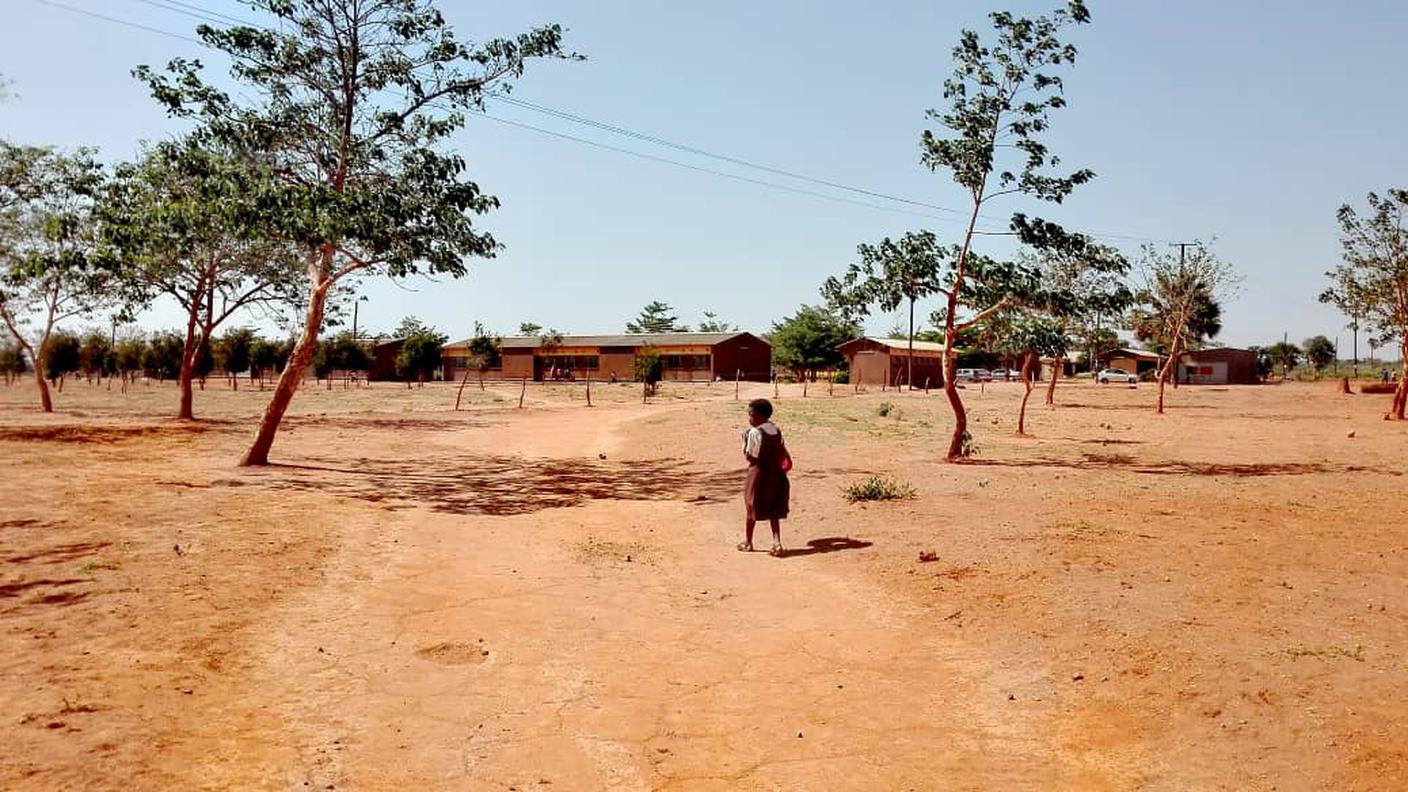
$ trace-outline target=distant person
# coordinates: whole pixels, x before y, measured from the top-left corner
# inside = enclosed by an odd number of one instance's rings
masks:
[[[1390,377],[1388,369],[1386,367],[1381,370],[1381,382],[1385,384],[1389,383],[1389,377]]]
[[[756,399],[748,404],[748,419],[750,427],[743,434],[743,453],[749,465],[745,482],[744,495],[746,511],[745,542],[738,544],[738,550],[750,553],[753,549],[753,535],[758,520],[767,520],[771,527],[773,542],[770,554],[779,558],[783,552],[780,534],[780,520],[788,517],[790,488],[787,472],[792,468],[792,461],[779,428],[771,421],[773,406],[767,399]]]

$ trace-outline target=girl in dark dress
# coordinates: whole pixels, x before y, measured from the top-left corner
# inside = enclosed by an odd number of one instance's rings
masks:
[[[753,531],[758,520],[768,520],[772,531],[773,543],[770,555],[781,556],[783,551],[780,535],[780,520],[788,517],[790,487],[786,472],[791,469],[791,460],[779,428],[770,421],[774,409],[766,398],[751,401],[748,408],[749,429],[743,434],[743,451],[749,465],[744,490],[746,513],[746,539],[737,547],[741,551],[753,551]]]

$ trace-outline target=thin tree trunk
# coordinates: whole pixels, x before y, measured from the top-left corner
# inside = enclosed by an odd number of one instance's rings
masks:
[[[914,335],[914,317],[915,299],[911,297],[909,306],[908,343],[908,352],[906,382],[906,386],[909,391],[914,389],[913,371]]]
[[[463,391],[468,381],[469,369],[466,368],[459,387],[457,393],[455,407],[455,411],[459,411]]]
[[[240,462],[241,467],[268,465],[268,456],[283,417],[315,352],[319,333],[322,325],[328,289],[332,285],[325,274],[332,257],[332,251],[328,249],[320,252],[320,261],[310,265],[313,286],[302,333],[281,373],[273,395],[264,413],[254,441]]]
[[[39,362],[41,357],[35,356],[34,364],[34,371],[40,394],[42,411],[46,413],[53,413],[53,407],[52,397]],[[39,355],[42,356],[44,347],[41,343]]]
[[[1037,355],[1033,352],[1027,352],[1024,357],[1020,376],[1024,386],[1024,392],[1019,411],[1019,419],[1017,431],[1017,435],[1025,435],[1025,417],[1028,401],[1034,388],[1031,373]]]
[[[944,380],[944,390],[954,414],[955,424],[953,433],[946,457],[950,462],[962,458],[964,440],[967,433],[967,424],[966,409],[958,392],[956,378],[956,370],[957,354],[952,345],[952,339],[956,334],[949,328],[946,332],[947,341],[946,345],[943,370]]]
[[[1054,405],[1054,396],[1057,380],[1062,373],[1063,362],[1059,357],[1053,358],[1051,378],[1046,391],[1045,400],[1045,405]]]
[[[1405,420],[1405,411],[1408,407],[1408,339],[1404,339],[1401,347],[1402,369],[1397,387],[1395,392],[1391,414],[1396,420]]]

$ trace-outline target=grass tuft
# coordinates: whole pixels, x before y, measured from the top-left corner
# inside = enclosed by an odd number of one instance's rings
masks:
[[[911,499],[916,497],[916,490],[908,483],[877,475],[864,481],[847,485],[842,488],[843,495],[850,503],[873,501]]]

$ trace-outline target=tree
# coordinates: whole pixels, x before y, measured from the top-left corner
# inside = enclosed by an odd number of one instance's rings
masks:
[[[1135,297],[1123,281],[1129,270],[1129,261],[1115,249],[1091,242],[1079,245],[1061,245],[1050,247],[1031,257],[1030,265],[1035,268],[1040,286],[1035,294],[1026,296],[1027,301],[1054,318],[1060,335],[1066,340],[1066,348],[1073,343],[1071,335],[1085,339],[1088,359],[1094,359],[1092,337],[1107,343],[1115,335],[1102,327],[1106,318],[1127,312]],[[1045,404],[1054,404],[1055,387],[1061,375],[1067,349],[1063,348],[1059,355],[1049,355],[1052,365],[1045,397]]]
[[[838,346],[861,335],[861,329],[858,324],[824,307],[802,305],[794,315],[775,322],[767,338],[773,348],[773,361],[775,365],[793,370],[801,378],[805,378],[820,370],[839,368],[845,362]]]
[[[466,345],[466,365],[456,397],[456,409],[458,411],[464,387],[471,370],[477,370],[481,391],[485,390],[484,379],[484,372],[488,369],[502,366],[501,338],[488,333],[480,322],[476,321],[473,335]]]
[[[48,380],[57,384],[61,393],[63,389],[63,383],[66,376],[80,370],[81,366],[81,342],[78,336],[66,330],[57,330],[52,334],[48,344],[44,345],[44,353],[40,359],[44,375]]]
[[[1048,175],[1045,171],[1060,162],[1037,137],[1048,129],[1050,112],[1065,106],[1062,78],[1052,70],[1074,63],[1077,50],[1057,37],[1066,26],[1089,22],[1089,14],[1082,0],[1071,0],[1065,8],[1036,18],[1021,18],[1002,11],[989,14],[998,39],[995,45],[985,45],[974,30],[964,30],[953,52],[957,67],[944,84],[945,111],[929,110],[925,115],[947,129],[939,133],[923,131],[921,161],[933,171],[946,170],[970,198],[966,228],[958,246],[945,257],[952,262],[942,280],[943,307],[934,316],[944,333],[944,389],[956,420],[946,456],[951,461],[960,459],[968,446],[967,414],[956,383],[957,349],[964,333],[1013,301],[1012,294],[1000,288],[1003,277],[982,285],[983,276],[1025,277],[1026,272],[984,261],[973,249],[980,214],[992,199],[1019,193],[1041,201],[1060,202],[1095,175],[1085,168],[1063,176]],[[1037,250],[1078,250],[1091,243],[1087,237],[1070,234],[1054,223],[1016,213],[1009,224],[1018,241]]]
[[[688,326],[678,324],[678,319],[669,305],[659,301],[653,301],[642,309],[641,313],[636,320],[627,322],[625,331],[629,334],[653,334],[679,332],[688,332]]]
[[[1184,352],[1199,348],[1204,339],[1214,337],[1221,329],[1220,299],[1237,281],[1232,267],[1201,245],[1176,256],[1146,245],[1143,250],[1145,285],[1139,296],[1140,306],[1134,311],[1132,321],[1137,338],[1147,342],[1151,349],[1166,356],[1157,376],[1158,384],[1157,413],[1164,413],[1165,388]]]
[[[90,382],[95,379],[101,381],[103,376],[116,373],[113,346],[108,333],[100,329],[93,328],[84,332],[80,339],[79,358],[79,369]]]
[[[142,358],[142,367],[150,377],[153,373],[162,381],[179,376],[184,362],[184,344],[182,336],[172,331],[154,333],[147,345]]]
[[[298,303],[301,280],[296,277],[296,250],[276,235],[269,235],[258,221],[258,200],[271,191],[273,176],[268,164],[251,154],[192,136],[180,141],[161,143],[149,148],[139,162],[120,166],[101,213],[105,240],[123,259],[122,279],[129,306],[145,305],[161,295],[173,299],[187,315],[177,418],[194,420],[192,380],[199,377],[202,386],[214,363],[214,331],[239,310],[255,307],[273,311]]]
[[[654,346],[646,344],[638,351],[634,360],[634,370],[635,378],[642,383],[644,397],[655,395],[659,383],[663,377],[663,366],[660,354]]]
[[[143,357],[146,347],[144,339],[139,335],[129,335],[119,338],[114,348],[114,364],[118,374],[122,377],[124,393],[128,381],[139,371],[143,369]]]
[[[249,327],[231,328],[216,340],[213,350],[217,366],[225,373],[234,389],[238,389],[238,374],[251,368],[251,348],[256,340],[255,332]]]
[[[1281,366],[1283,378],[1300,363],[1301,350],[1294,345],[1283,341],[1273,344],[1266,350],[1268,358],[1272,364]]]
[[[52,400],[40,362],[48,357],[47,348],[57,325],[68,318],[90,315],[109,297],[110,269],[98,254],[93,220],[95,197],[101,189],[104,176],[91,151],[84,148],[70,154],[0,142],[0,319],[17,344],[32,361],[43,411],[52,412]]]
[[[1059,361],[1067,352],[1071,342],[1059,319],[1030,310],[1017,312],[1014,316],[1003,317],[1005,325],[1000,334],[999,350],[1022,361],[1020,378],[1024,385],[1024,394],[1020,404],[1017,434],[1025,435],[1025,416],[1027,404],[1034,386],[1033,382],[1034,374],[1039,370],[1042,358],[1051,358]]]
[[[420,319],[411,315],[404,317],[392,332],[393,337],[399,339],[404,339],[413,336],[433,332],[433,330]]]
[[[704,319],[698,324],[698,332],[703,333],[724,333],[736,331],[738,328],[726,321],[720,320],[715,312],[705,311],[703,313]]]
[[[1341,229],[1342,262],[1327,275],[1332,283],[1321,299],[1345,307],[1353,306],[1363,311],[1360,317],[1371,334],[1371,347],[1386,345],[1398,339],[1402,370],[1388,415],[1390,419],[1404,420],[1408,397],[1408,229],[1405,225],[1405,213],[1408,209],[1408,190],[1392,189],[1382,197],[1372,192],[1367,195],[1368,212],[1363,216],[1350,205],[1341,206],[1337,216]]]
[[[905,336],[908,340],[906,384],[913,389],[913,353],[915,305],[918,301],[943,291],[943,258],[948,252],[931,231],[907,232],[897,242],[887,237],[876,245],[862,244],[858,246],[859,262],[852,264],[842,278],[831,277],[823,284],[822,293],[831,307],[849,316],[867,316],[874,305],[884,311],[894,311],[902,304],[908,305],[908,324]]]
[[[277,347],[275,343],[261,337],[256,337],[250,341],[249,356],[249,367],[251,380],[258,379],[261,383],[266,373],[275,368],[277,355]]]
[[[529,322],[520,323],[519,332],[521,336],[529,337],[539,335],[543,328],[541,325]]]
[[[1253,345],[1248,347],[1248,351],[1255,355],[1258,378],[1263,381],[1270,377],[1274,369],[1274,364],[1268,347]]]
[[[1322,369],[1334,362],[1336,358],[1336,350],[1334,342],[1322,335],[1318,335],[1305,340],[1301,346],[1307,360],[1313,368],[1317,379]]]
[[[1118,335],[1112,329],[1101,327],[1096,327],[1085,330],[1080,340],[1087,352],[1087,362],[1093,371],[1108,355],[1120,348],[1121,342]]]
[[[564,57],[559,26],[540,27],[515,37],[472,45],[459,41],[432,3],[422,0],[251,0],[251,5],[279,21],[275,29],[240,26],[222,30],[203,25],[196,30],[203,41],[232,60],[231,75],[242,89],[231,94],[207,82],[197,61],[174,59],[164,75],[142,66],[136,72],[172,114],[197,121],[197,135],[212,146],[267,153],[279,178],[261,199],[260,223],[297,247],[309,291],[303,327],[241,465],[266,465],[279,425],[316,350],[330,290],[345,279],[376,272],[401,277],[421,272],[462,276],[467,258],[494,255],[500,245],[471,220],[499,206],[466,177],[463,156],[444,150],[450,136],[463,125],[466,112],[482,109],[487,94],[508,90],[532,58]]]
[[[442,365],[443,345],[449,338],[431,328],[423,328],[406,337],[395,361],[396,375],[407,379],[408,388],[410,379],[413,375],[421,385]]]
[[[4,376],[6,385],[10,385],[27,372],[29,367],[26,362],[24,354],[20,347],[11,340],[0,341],[0,375]]]

